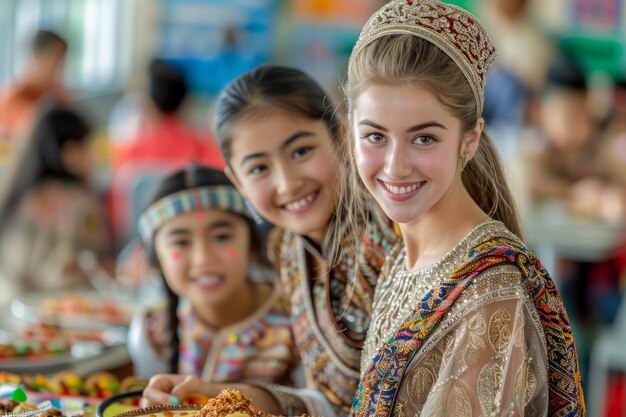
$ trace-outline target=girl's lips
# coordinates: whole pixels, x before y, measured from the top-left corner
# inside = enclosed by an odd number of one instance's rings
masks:
[[[319,194],[319,190],[314,192],[310,193],[303,197],[281,206],[281,208],[293,214],[301,214],[305,212],[311,208],[315,203]]]
[[[192,280],[193,284],[199,287],[204,290],[214,290],[223,284],[223,278],[219,275],[204,275],[196,277]]]
[[[427,181],[423,181],[411,183],[404,183],[400,185],[393,184],[378,180],[386,194],[389,198],[395,201],[405,201],[411,198],[419,192],[426,182]]]

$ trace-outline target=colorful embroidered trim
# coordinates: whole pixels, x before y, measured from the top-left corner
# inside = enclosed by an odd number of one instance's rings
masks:
[[[351,416],[392,416],[396,395],[411,359],[462,292],[478,274],[493,266],[505,264],[515,265],[528,280],[530,294],[542,323],[548,345],[549,415],[563,417],[586,416],[586,411],[581,382],[580,370],[570,323],[555,284],[537,258],[524,247],[506,238],[494,238],[474,248],[470,254],[472,260],[459,268],[448,278],[428,293],[421,301],[408,319],[403,323],[389,342],[383,345],[364,375],[353,403]]]
[[[144,242],[148,245],[151,241],[154,233],[166,222],[182,214],[200,210],[213,209],[219,209],[242,215],[251,218],[250,214],[246,207],[245,200],[233,186],[218,186],[200,187],[181,191],[167,196],[159,200],[146,209],[139,218],[138,225],[139,232]]]

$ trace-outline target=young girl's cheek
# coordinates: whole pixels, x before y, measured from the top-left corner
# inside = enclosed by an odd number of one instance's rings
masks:
[[[247,249],[244,244],[239,243],[238,244],[234,244],[229,246],[227,249],[227,254],[229,258],[234,259],[238,259],[242,257],[246,251]]]
[[[182,254],[180,250],[168,250],[161,253],[159,257],[162,261],[166,265],[168,269],[180,267],[182,258]]]

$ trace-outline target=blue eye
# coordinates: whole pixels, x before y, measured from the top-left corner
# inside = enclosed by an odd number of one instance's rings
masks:
[[[294,159],[299,159],[301,158],[310,152],[314,148],[310,147],[301,147],[303,148],[299,148],[293,152],[293,155]]]

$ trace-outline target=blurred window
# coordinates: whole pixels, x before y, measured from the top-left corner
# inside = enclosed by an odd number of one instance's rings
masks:
[[[130,71],[132,52],[132,17],[134,1],[124,0],[1,0],[0,5],[0,49],[5,52],[0,56],[0,83],[5,84],[18,75],[28,58],[29,43],[36,31],[40,29],[54,30],[68,41],[69,47],[65,70],[65,84],[71,89],[94,92],[121,88]]]

